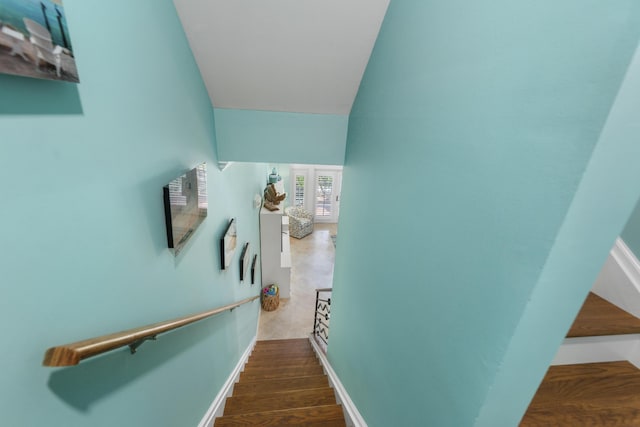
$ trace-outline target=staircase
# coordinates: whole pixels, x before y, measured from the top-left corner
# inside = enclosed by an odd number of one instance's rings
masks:
[[[627,361],[607,362],[551,366],[547,372],[520,424],[521,427],[546,426],[640,426],[640,369]],[[628,313],[594,294],[590,293],[569,332],[567,338],[640,334],[640,320]]]
[[[341,404],[337,404],[335,395],[308,339],[265,340],[257,342],[232,394],[226,401],[223,416],[215,420],[214,427],[253,425],[268,426],[325,426],[329,427],[346,425]]]

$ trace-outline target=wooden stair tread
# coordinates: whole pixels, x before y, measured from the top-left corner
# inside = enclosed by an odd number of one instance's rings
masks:
[[[311,344],[308,339],[302,339],[298,340],[279,340],[271,342],[267,341],[258,341],[254,347],[254,350],[263,350],[286,349],[312,348]]]
[[[322,426],[326,427],[341,426],[346,426],[341,405],[326,405],[321,406],[281,410],[258,412],[249,414],[227,415],[216,419],[214,426],[217,427],[234,426],[257,425],[266,427],[271,426],[304,426],[315,427]]]
[[[521,422],[520,427],[566,427],[570,426],[591,427],[589,426],[598,427],[602,426],[613,427],[627,427],[640,425],[640,412],[636,409],[622,410],[618,408],[614,410],[608,409],[597,410],[593,409],[585,411],[584,406],[580,405],[575,406],[565,405],[560,410],[552,411],[548,411],[541,409],[533,409],[527,412]]]
[[[617,426],[621,427],[640,426],[640,412],[637,408],[605,407],[598,407],[591,405],[583,404],[567,403],[560,407],[548,408],[543,408],[535,407],[528,410],[520,423],[520,427],[567,427],[572,426],[587,427],[591,426],[596,427],[606,426],[610,427]]]
[[[609,377],[621,375],[634,375],[640,372],[634,365],[627,361],[617,361],[615,362],[592,363],[559,365],[552,366],[547,372],[543,381],[561,381],[571,379],[577,377],[588,377],[590,378]]]
[[[309,407],[316,406],[333,405],[337,404],[333,390],[329,387],[315,389],[297,390],[278,392],[267,394],[249,394],[238,396],[232,396],[227,398],[225,406],[224,415],[229,415],[244,414],[256,412]]]
[[[318,359],[315,353],[313,350],[309,351],[296,351],[288,353],[267,352],[257,353],[252,353],[248,359],[248,364],[256,361],[276,361],[281,359],[304,358],[309,358]]]
[[[288,372],[292,370],[298,369],[303,370],[307,368],[311,369],[320,367],[322,369],[322,365],[317,361],[315,362],[309,361],[308,363],[282,364],[263,365],[253,366],[246,366],[243,373],[250,373],[254,374],[265,373],[269,373]]]
[[[319,364],[319,360],[314,356],[304,356],[300,357],[293,357],[281,360],[287,363],[287,365],[314,365]],[[249,360],[245,366],[245,370],[249,368],[264,367],[271,367],[278,366],[280,361],[275,361],[272,359],[266,359],[256,358]]]
[[[613,362],[552,366],[551,365],[521,422],[521,427],[536,426],[623,426],[640,425],[640,370],[628,362]]]
[[[247,380],[261,380],[279,378],[296,377],[300,377],[316,375],[322,375],[324,372],[322,366],[318,364],[317,366],[286,366],[274,368],[258,368],[246,370],[240,374],[240,382]]]
[[[567,335],[568,338],[575,337],[598,336],[630,334],[640,334],[640,319],[634,316],[593,293],[589,294],[569,331]]]
[[[257,347],[253,349],[252,354],[280,354],[303,353],[313,353],[313,348],[309,345],[305,346],[300,346],[278,347]]]
[[[250,356],[248,360],[263,359],[285,359],[293,357],[311,357],[316,355],[312,348],[303,348],[297,349],[288,349],[287,351],[281,350],[275,350],[253,351]]]
[[[302,346],[306,345],[310,345],[308,338],[288,338],[290,339],[272,340],[266,340],[256,341],[255,347],[259,348],[264,347],[276,347],[289,346],[302,345]]]
[[[280,391],[297,390],[326,387],[329,386],[328,378],[324,375],[308,376],[265,380],[247,381],[240,382],[234,385],[233,396],[237,396],[245,394],[250,394],[271,393]]]
[[[292,359],[317,359],[316,355],[312,352],[307,352],[301,353],[297,353],[281,354],[252,354],[248,359],[247,364],[251,364],[255,362],[261,362],[262,364],[269,363],[273,364],[284,363],[288,363]]]
[[[334,392],[311,344],[308,339],[286,340],[260,341],[255,346],[239,377],[239,382],[234,385],[232,396],[227,398],[223,416],[216,419],[213,426],[245,426],[249,425],[272,426],[346,426],[342,405],[338,405]]]

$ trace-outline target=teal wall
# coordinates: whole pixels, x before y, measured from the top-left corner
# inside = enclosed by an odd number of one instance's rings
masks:
[[[640,200],[637,205],[627,223],[621,235],[622,238],[630,249],[633,251],[637,258],[640,258]]]
[[[640,111],[640,46],[636,52],[593,154],[583,176],[536,285],[527,303],[476,425],[490,427],[497,425],[508,425],[518,411],[524,411],[546,369],[544,364],[535,365],[530,361],[549,359],[560,345],[583,300],[575,301],[574,296],[585,294],[584,289],[589,290],[616,237],[638,198],[640,189],[626,184],[640,180],[640,171],[637,167],[637,160],[640,156],[638,111]],[[558,330],[558,324],[566,327],[553,337],[549,333]],[[547,346],[530,345],[547,341]],[[505,406],[512,411],[504,411]]]
[[[256,332],[258,302],[164,335],[140,348],[134,357],[124,348],[64,370],[41,367],[43,355],[48,347],[165,320],[226,304],[258,293],[258,287],[239,283],[238,267],[224,273],[219,270],[218,238],[229,217],[237,217],[239,238],[258,248],[258,211],[252,208],[253,195],[263,190],[266,165],[233,165],[221,173],[216,167],[214,118],[211,106],[171,0],[89,2],[64,0],[82,83],[78,85],[0,75],[0,179],[3,183],[0,238],[2,245],[0,260],[0,321],[2,325],[0,400],[0,424],[8,426],[196,426]],[[161,186],[201,161],[209,162],[209,215],[177,259],[167,250]]]
[[[615,101],[640,35],[640,5],[630,0],[612,4],[595,1],[474,3],[411,0],[391,2],[350,117],[343,182],[340,234],[336,257],[329,359],[369,425],[498,426],[516,425],[639,195],[637,187],[608,191],[640,180],[640,171],[633,163],[640,157],[639,134],[629,116],[639,109],[637,87],[630,98]],[[390,200],[371,213],[372,203],[383,196]]]
[[[220,160],[229,161],[291,163],[343,165],[344,161],[348,116],[244,110],[215,108],[217,128],[218,154]]]

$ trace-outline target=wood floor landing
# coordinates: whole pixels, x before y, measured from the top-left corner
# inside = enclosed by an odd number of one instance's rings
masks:
[[[640,320],[634,316],[594,294],[590,292],[567,336],[569,338],[576,337],[599,336],[631,334],[640,334]]]
[[[599,426],[640,426],[640,370],[627,361],[553,366],[547,372],[519,427],[563,427],[574,426],[578,427]]]

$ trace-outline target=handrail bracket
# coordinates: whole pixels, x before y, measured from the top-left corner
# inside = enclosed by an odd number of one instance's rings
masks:
[[[150,340],[154,340],[154,342],[157,338],[157,335],[151,335],[153,336],[144,337],[129,344],[128,345],[130,349],[132,355],[136,353],[138,348],[147,341]]]

